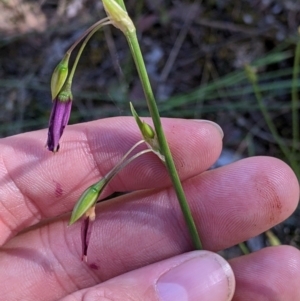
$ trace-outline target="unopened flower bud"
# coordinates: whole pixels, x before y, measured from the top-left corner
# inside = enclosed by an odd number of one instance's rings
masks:
[[[133,117],[134,117],[143,137],[144,140],[151,150],[164,162],[165,162],[165,158],[161,151],[157,137],[157,136],[153,128],[148,124],[140,119],[131,102],[130,101],[130,106]]]
[[[73,99],[70,87],[62,90],[56,97],[53,101],[53,105],[50,117],[48,133],[47,146],[48,150],[53,152],[57,152],[60,146],[59,141],[67,124],[69,120],[72,104],[72,99]]]
[[[148,139],[154,139],[155,135],[155,131],[153,129],[150,125],[143,121],[141,130],[143,135],[143,137],[147,138]]]
[[[69,224],[70,225],[74,223],[90,210],[93,206],[94,207],[98,199],[101,192],[106,185],[107,184],[107,180],[108,179],[104,178],[98,182],[97,183],[92,185],[84,191],[80,198],[75,205],[73,209]]]
[[[64,57],[56,67],[53,72],[51,79],[51,90],[52,100],[54,100],[57,95],[58,95],[64,84],[67,78],[68,74],[68,65],[70,56],[71,55],[67,52]]]
[[[135,31],[135,27],[131,19],[128,15],[126,11],[114,0],[102,0],[104,8],[111,21],[114,26],[118,28],[125,34],[128,32],[133,32]]]

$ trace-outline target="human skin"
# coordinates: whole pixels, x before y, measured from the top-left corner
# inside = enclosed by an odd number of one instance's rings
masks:
[[[145,154],[134,161],[115,177],[104,192],[102,198],[116,192],[131,192],[120,197],[99,204],[95,223],[88,251],[88,263],[81,262],[80,222],[68,227],[71,210],[85,188],[105,175],[141,137],[133,118],[119,117],[70,126],[65,130],[59,152],[54,155],[44,147],[48,131],[42,130],[0,139],[1,158],[0,163],[0,285],[1,299],[6,301],[19,300],[63,300],[67,301],[88,300],[167,300],[166,291],[161,289],[156,279],[165,279],[168,271],[173,271],[172,277],[190,277],[189,270],[201,279],[207,279],[202,271],[212,271],[212,262],[217,262],[221,282],[208,282],[207,286],[210,290],[202,291],[203,300],[233,301],[268,300],[277,301],[300,300],[300,252],[291,246],[270,247],[226,262],[214,252],[227,248],[261,233],[284,220],[295,210],[299,199],[299,184],[292,170],[280,160],[269,157],[256,157],[245,159],[214,170],[206,170],[217,160],[222,148],[222,135],[218,127],[209,122],[177,119],[163,119],[163,126],[205,250],[212,252],[194,251],[182,214],[165,168],[155,154]],[[196,289],[185,300],[200,300]],[[219,292],[218,297],[214,297],[214,292]]]

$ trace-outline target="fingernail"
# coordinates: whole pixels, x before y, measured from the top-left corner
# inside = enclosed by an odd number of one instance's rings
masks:
[[[205,252],[207,253],[186,261],[177,266],[169,270],[159,278],[156,284],[156,288],[160,301],[192,301],[196,300],[207,301],[224,301],[231,300],[235,285],[233,273],[229,265],[223,258],[216,254],[209,252]]]
[[[213,126],[217,129],[220,134],[222,139],[223,139],[224,135],[224,133],[221,127],[216,123],[212,121],[208,120],[204,120],[200,119],[200,120],[195,119],[194,121],[198,122],[203,123],[209,124]]]

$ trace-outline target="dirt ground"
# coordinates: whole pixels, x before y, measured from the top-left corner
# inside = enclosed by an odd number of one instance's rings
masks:
[[[253,95],[247,95],[242,99],[221,96],[225,89],[208,101],[187,101],[187,95],[210,82],[221,79],[229,73],[243,70],[245,64],[249,64],[284,44],[287,51],[294,51],[300,16],[300,2],[292,0],[208,0],[196,1],[180,0],[172,1],[150,0],[127,0],[127,7],[137,26],[142,49],[153,87],[163,116],[189,118],[206,118],[219,123],[225,131],[224,145],[226,150],[236,156],[243,157],[251,155],[251,145],[255,145],[255,155],[270,155],[283,158],[280,151],[265,127],[264,121],[258,109],[249,111],[244,103],[252,101]],[[0,137],[47,127],[51,107],[50,82],[52,71],[65,52],[88,27],[105,16],[101,2],[97,0],[0,0]],[[106,117],[120,115],[129,115],[128,99],[133,101],[137,109],[147,115],[146,107],[141,87],[124,37],[116,30],[106,26],[103,31],[96,34],[89,43],[80,61],[73,83],[74,107],[70,123],[76,123]],[[289,92],[276,90],[276,95],[267,99],[268,104],[277,108],[272,114],[276,117],[276,124],[280,133],[289,139],[291,135],[290,109],[283,107],[291,98]],[[282,242],[300,247],[300,214],[298,209],[293,216],[272,230]],[[294,57],[289,57],[285,60],[267,67],[260,71],[270,72],[292,67]],[[270,243],[265,234],[248,243],[249,250],[262,247]],[[232,109],[232,104],[241,105],[240,109]],[[254,124],[258,126],[258,131],[252,132]],[[235,256],[235,250],[227,256]]]

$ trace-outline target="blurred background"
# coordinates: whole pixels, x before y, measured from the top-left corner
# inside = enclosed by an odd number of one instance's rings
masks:
[[[201,0],[197,1],[179,0],[170,1],[154,0],[126,0],[126,6],[136,25],[149,74],[162,117],[205,118],[219,123],[224,131],[224,152],[215,167],[223,165],[244,157],[259,155],[277,156],[289,164],[300,177],[299,108],[298,91],[300,87],[299,73],[300,41],[300,0]],[[51,108],[50,80],[52,72],[67,50],[89,26],[105,16],[101,0],[0,0],[0,136],[4,137],[23,132],[47,127]],[[148,116],[142,89],[124,36],[113,27],[106,27],[101,31],[95,34],[87,46],[80,60],[73,83],[74,102],[70,124],[112,116],[130,115],[128,102],[132,101],[141,116]],[[279,242],[300,247],[300,213],[298,209],[293,216],[267,233],[247,242],[245,246],[250,252],[277,241],[270,238],[274,233]],[[236,248],[230,256],[243,252],[243,248]]]

